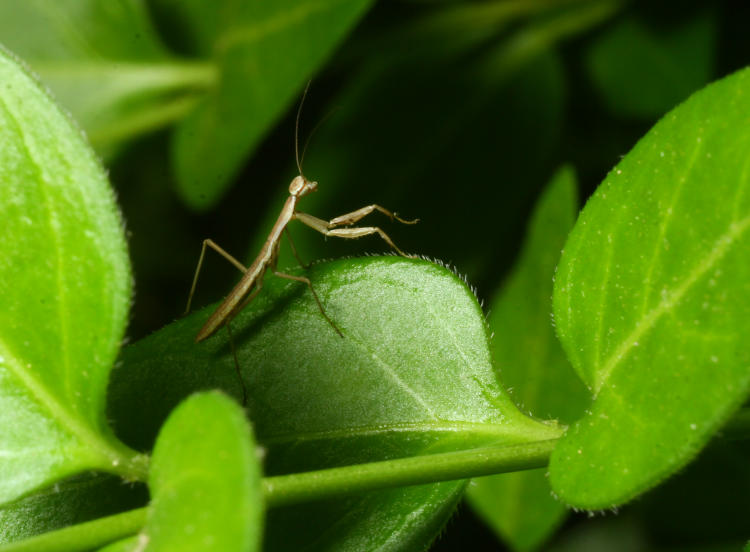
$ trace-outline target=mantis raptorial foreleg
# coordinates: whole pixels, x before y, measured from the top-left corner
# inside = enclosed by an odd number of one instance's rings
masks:
[[[204,239],[202,245],[202,247],[197,266],[194,276],[184,314],[187,314],[190,310],[192,300],[197,284],[199,275],[202,268],[206,250],[207,247],[210,247],[231,263],[242,272],[244,273],[248,270],[244,265],[217,244],[212,239]]]
[[[366,227],[334,228],[335,224],[350,224],[359,220],[377,208],[379,206],[373,205],[328,221],[323,220],[308,214],[299,212],[295,212],[294,217],[306,225],[327,236],[339,237],[349,239],[353,239],[377,233],[386,243],[401,255],[408,258],[412,258],[412,256],[408,255],[398,248],[388,235],[384,231],[378,227]],[[381,207],[379,209],[389,214],[391,213]],[[409,225],[411,222],[404,221],[396,219]]]
[[[396,220],[404,224],[415,224],[420,220],[417,219],[409,221],[402,219],[396,214],[381,206],[376,204],[372,204],[334,218],[328,221],[328,228],[332,229],[338,226],[345,225],[350,225],[355,223],[376,210],[384,214],[393,220]]]

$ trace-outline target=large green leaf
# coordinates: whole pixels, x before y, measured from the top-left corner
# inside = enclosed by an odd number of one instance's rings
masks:
[[[652,486],[690,460],[747,395],[750,384],[750,347],[747,340],[750,316],[750,171],[750,70],[743,70],[698,92],[657,124],[607,177],[583,211],[565,247],[555,284],[554,307],[558,332],[569,359],[596,397],[591,411],[569,429],[552,455],[550,470],[552,486],[564,500],[578,507],[600,508],[622,503]]]
[[[240,168],[243,161],[274,123],[299,95],[306,82],[371,4],[371,0],[277,0],[273,2],[227,0],[217,3],[181,2],[175,7],[178,13],[195,32],[195,39],[204,51],[212,39],[212,54],[221,74],[218,84],[187,118],[178,126],[174,140],[173,157],[179,188],[184,200],[193,207],[205,209],[218,201]]]
[[[515,443],[551,438],[560,434],[556,426],[533,421],[519,412],[505,393],[492,368],[484,319],[475,298],[463,282],[441,266],[421,261],[386,257],[337,261],[313,266],[308,273],[326,310],[345,336],[341,338],[322,316],[305,285],[270,277],[259,295],[232,324],[239,363],[248,389],[248,409],[260,442],[267,449],[266,472],[271,475],[499,443]],[[460,496],[463,483],[448,483],[413,488],[390,490],[308,506],[272,510],[267,540],[270,549],[375,549],[421,549],[434,538]],[[197,388],[220,387],[241,395],[226,331],[198,345],[192,340],[209,313],[201,310],[124,350],[123,365],[113,376],[111,414],[121,435],[132,444],[147,448],[160,421],[180,398]]]
[[[715,14],[710,11],[702,11],[686,21],[667,29],[652,29],[636,18],[622,19],[596,39],[590,46],[585,59],[589,74],[602,99],[612,111],[622,116],[653,119],[661,115],[687,97],[692,92],[708,82],[713,72],[715,46],[717,31]]]
[[[526,241],[514,271],[490,305],[488,322],[494,335],[492,343],[493,360],[513,398],[523,408],[542,418],[557,418],[568,424],[581,415],[589,399],[587,391],[572,369],[556,337],[550,320],[553,274],[568,232],[573,226],[578,209],[575,176],[571,168],[564,168],[558,171],[539,200],[528,226]],[[467,490],[470,504],[493,529],[517,551],[537,549],[563,519],[565,507],[553,498],[543,469],[475,479]]]
[[[93,144],[100,152],[109,153],[125,139],[165,124],[193,107],[196,89],[206,88],[214,79],[212,67],[202,64],[191,64],[174,59],[161,45],[150,22],[142,0],[29,0],[22,2],[0,1],[0,42],[25,59],[82,126]]]
[[[3,239],[0,248],[0,470],[0,504],[55,480],[84,469],[98,468],[135,477],[143,474],[139,458],[110,435],[103,412],[109,371],[120,346],[127,318],[131,289],[130,270],[121,223],[105,175],[81,135],[31,77],[6,54],[0,51],[0,200],[0,218],[3,222]]]
[[[193,551],[249,552],[260,548],[263,512],[261,486],[261,472],[251,428],[239,406],[222,394],[214,392],[192,396],[179,405],[166,421],[156,441],[149,477],[149,486],[152,496],[147,522],[142,534],[147,544],[145,550],[154,552]]]

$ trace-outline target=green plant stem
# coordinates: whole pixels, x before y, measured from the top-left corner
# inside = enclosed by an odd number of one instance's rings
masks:
[[[514,445],[508,445],[434,454],[313,471],[290,475],[267,477],[263,480],[264,497],[268,508],[326,499],[373,490],[405,486],[426,484],[542,467],[546,465],[557,439]],[[21,541],[0,546],[0,552],[77,552],[93,549],[136,534],[144,527],[148,508],[141,508],[43,534]]]
[[[517,445],[490,447],[412,457],[281,476],[267,477],[263,480],[266,503],[269,508],[357,493],[371,490],[432,483],[542,467],[546,465],[557,440],[553,439]]]
[[[24,540],[0,546],[0,552],[81,552],[98,548],[121,539],[134,535],[146,524],[147,508],[141,508],[53,531]]]

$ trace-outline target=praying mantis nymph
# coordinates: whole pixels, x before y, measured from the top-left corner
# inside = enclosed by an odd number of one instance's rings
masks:
[[[324,235],[352,239],[376,233],[401,256],[410,257],[397,247],[387,234],[377,226],[357,227],[350,226],[374,211],[378,211],[404,224],[415,224],[419,219],[409,221],[402,219],[392,212],[375,203],[326,221],[296,210],[297,203],[301,198],[317,189],[317,182],[308,180],[302,173],[297,139],[300,114],[305,95],[304,95],[297,114],[297,124],[295,130],[295,151],[299,175],[292,180],[289,186],[289,195],[269,235],[252,264],[247,268],[209,238],[204,241],[188,299],[186,313],[190,310],[190,306],[204,258],[206,247],[211,247],[244,273],[241,279],[212,314],[196,335],[195,341],[199,342],[209,337],[225,325],[229,331],[229,322],[249,303],[255,298],[262,288],[264,275],[269,268],[275,276],[307,284],[322,314],[335,331],[343,338],[343,334],[326,312],[308,277],[287,274],[276,270],[282,233],[286,231],[292,251],[299,262],[304,266],[297,253],[287,228],[289,222],[296,219]]]

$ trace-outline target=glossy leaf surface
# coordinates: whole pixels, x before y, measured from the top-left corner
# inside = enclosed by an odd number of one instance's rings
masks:
[[[149,477],[149,486],[152,497],[146,525],[141,540],[147,542],[145,550],[151,552],[192,551],[251,552],[260,548],[263,512],[261,486],[261,472],[252,431],[242,409],[229,398],[217,392],[192,395],[171,413],[160,432],[155,445]]]
[[[541,418],[555,418],[569,424],[580,416],[589,399],[588,393],[570,365],[554,333],[551,320],[553,274],[567,235],[574,224],[577,212],[577,194],[575,176],[570,167],[558,171],[538,201],[528,226],[527,237],[516,266],[497,296],[490,304],[488,321],[493,334],[492,347],[493,361],[512,397],[520,407]],[[544,469],[500,475],[475,479],[468,488],[469,502],[482,518],[516,551],[534,550],[544,541],[563,519],[566,507],[552,498]]]
[[[689,461],[746,397],[750,383],[750,349],[747,338],[750,313],[750,201],[748,167],[750,147],[750,71],[741,71],[703,89],[660,121],[611,172],[584,209],[567,243],[556,278],[554,304],[558,333],[574,368],[596,396],[592,410],[568,430],[553,454],[550,467],[552,486],[566,502],[584,508],[601,508],[621,503],[649,488]]]
[[[327,312],[344,334],[342,339],[324,319],[305,285],[276,278],[267,279],[261,294],[231,324],[241,369],[248,389],[248,409],[260,443],[268,449],[266,472],[271,475],[472,447],[492,443],[517,443],[556,437],[557,427],[536,422],[519,413],[500,385],[490,363],[487,332],[480,308],[467,286],[446,269],[430,263],[393,257],[339,260],[313,266],[308,273]],[[383,491],[334,501],[271,511],[268,548],[346,549],[424,547],[434,538],[461,494],[462,482]],[[172,404],[196,388],[221,387],[239,395],[234,365],[225,331],[197,345],[192,340],[209,313],[203,310],[177,322],[125,350],[123,367],[116,372],[112,388],[113,414],[121,434],[129,443],[148,447],[153,431]]]
[[[130,299],[130,270],[121,223],[106,177],[80,133],[30,77],[7,54],[0,52],[0,212],[4,232],[0,248],[0,465],[0,504],[45,484],[82,470],[96,468],[137,477],[144,473],[133,453],[120,444],[110,433],[103,413],[108,375],[123,336]]]
[[[371,0],[276,0],[272,2],[227,0],[218,3],[182,2],[175,7],[190,28],[195,30],[194,37],[202,50],[213,39],[212,56],[221,75],[218,84],[179,125],[174,138],[173,158],[180,191],[185,201],[195,208],[206,208],[216,203],[240,168],[243,161],[283,113],[299,96],[306,82],[368,8]]]

